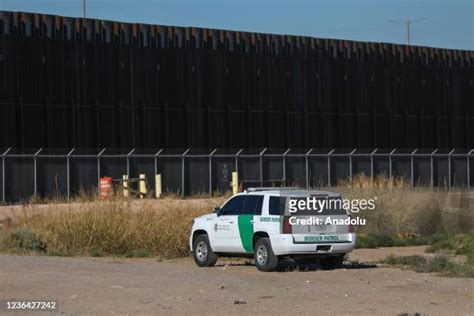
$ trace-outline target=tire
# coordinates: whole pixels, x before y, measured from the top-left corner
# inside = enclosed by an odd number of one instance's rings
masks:
[[[210,245],[208,237],[205,233],[196,237],[193,244],[193,256],[194,260],[199,267],[211,267],[215,265],[217,261],[218,257],[213,251]]]
[[[278,265],[279,259],[278,257],[274,255],[270,242],[269,238],[265,237],[261,237],[263,238],[258,239],[254,247],[254,254],[255,264],[258,270],[266,272],[274,271]]]
[[[340,256],[335,256],[331,257],[323,258],[320,259],[320,264],[323,270],[331,270],[335,269],[340,268],[343,266],[344,255],[338,255]]]

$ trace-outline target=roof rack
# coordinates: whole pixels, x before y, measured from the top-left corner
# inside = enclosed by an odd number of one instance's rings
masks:
[[[303,188],[293,187],[252,187],[245,189],[245,192],[249,192],[266,191],[270,191],[291,190],[304,190]]]

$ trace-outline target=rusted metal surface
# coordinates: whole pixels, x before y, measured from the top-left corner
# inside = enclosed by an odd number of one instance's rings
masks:
[[[312,147],[327,148],[374,147],[469,148],[474,146],[474,52],[411,46],[220,30],[125,23],[37,14],[0,12],[0,146],[33,147],[224,147]]]

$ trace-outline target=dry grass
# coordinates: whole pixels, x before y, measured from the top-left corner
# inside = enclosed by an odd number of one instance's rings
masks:
[[[34,196],[34,195],[25,200],[18,202],[18,204],[28,206],[32,205],[49,204],[81,203],[98,201],[98,193],[96,189],[88,190],[81,189],[67,200],[67,196],[59,195],[60,194],[46,197]],[[178,191],[166,191],[168,192],[163,192],[160,198],[169,199],[209,199],[210,197],[208,191],[204,192],[194,192],[191,194],[183,197],[182,193]],[[123,188],[119,186],[114,186],[114,193],[112,197],[113,200],[119,200],[126,201],[138,198],[138,194],[134,191],[129,192],[130,197],[123,197]],[[222,192],[217,190],[212,192],[212,198],[229,198],[233,195],[231,191]],[[147,187],[147,193],[144,197],[147,199],[155,198],[155,192]]]
[[[47,253],[61,255],[109,255],[128,256],[138,252],[153,256],[174,257],[186,255],[188,251],[188,238],[193,218],[208,212],[212,208],[206,204],[195,204],[189,203],[188,207],[178,206],[157,209],[156,203],[146,202],[132,206],[130,201],[114,200],[100,203],[85,203],[81,205],[80,210],[60,211],[56,210],[54,205],[47,211],[32,216],[26,215],[19,217],[18,221],[3,232],[3,243],[4,250],[36,250],[26,244],[33,239],[41,244]],[[26,241],[21,240],[24,236],[28,237]]]
[[[338,187],[347,188],[377,188],[381,189],[404,188],[410,188],[411,184],[407,178],[403,176],[399,177],[389,177],[384,174],[380,174],[373,178],[369,177],[362,173],[353,176],[352,179],[348,178],[338,181]]]
[[[367,219],[367,226],[358,227],[358,233],[382,233],[397,234],[410,233],[424,235],[428,235],[439,232],[448,233],[459,233],[472,232],[474,228],[474,192],[462,191],[457,192],[438,190],[397,188],[387,189],[375,187],[371,188],[340,188],[339,190],[345,198],[353,199],[358,198],[372,199],[376,198],[376,209],[361,211],[355,215]]]
[[[353,176],[352,182],[348,179],[339,182],[337,187],[330,189],[340,192],[344,198],[353,199],[376,199],[376,206],[375,210],[362,211],[356,215],[367,219],[367,226],[358,227],[358,233],[367,234],[371,233],[396,234],[416,234],[425,236],[435,233],[468,233],[474,231],[474,192],[460,189],[449,190],[436,188],[418,187],[412,188],[409,180],[403,177],[387,177],[381,174],[373,179],[362,174]]]
[[[5,251],[30,251],[36,248],[47,253],[65,255],[101,255],[142,256],[147,255],[169,257],[183,256],[188,253],[188,238],[193,218],[211,211],[213,207],[221,204],[229,195],[211,199],[205,198],[203,194],[196,195],[197,199],[173,199],[132,201],[118,196],[110,201],[98,202],[86,194],[73,203],[44,205],[40,206],[30,205],[22,207],[22,212],[13,220],[0,222],[0,246]],[[356,215],[367,219],[367,226],[357,227],[357,234],[393,234],[397,235],[412,234],[425,236],[437,233],[474,233],[474,192],[435,190],[419,188],[413,190],[404,179],[377,178],[373,181],[362,176],[356,176],[352,183],[344,182],[329,190],[341,192],[346,199],[371,199],[376,197],[376,209],[362,211]],[[34,210],[41,207],[41,211]]]

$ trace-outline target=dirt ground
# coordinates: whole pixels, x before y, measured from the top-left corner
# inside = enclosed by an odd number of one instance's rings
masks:
[[[307,266],[307,271],[287,263],[279,272],[263,273],[244,261],[219,260],[217,266],[212,268],[198,268],[190,258],[161,261],[154,259],[92,258],[44,257],[0,255],[0,300],[3,306],[0,314],[5,313],[5,300],[57,300],[59,313],[74,314],[233,314],[383,314],[395,315],[402,313],[465,315],[474,313],[474,279],[448,278],[392,268],[378,267],[369,264],[347,265],[343,269],[323,271],[314,266]],[[407,247],[355,250],[349,258],[360,263],[379,260],[390,253],[404,255],[424,253],[424,247]]]

